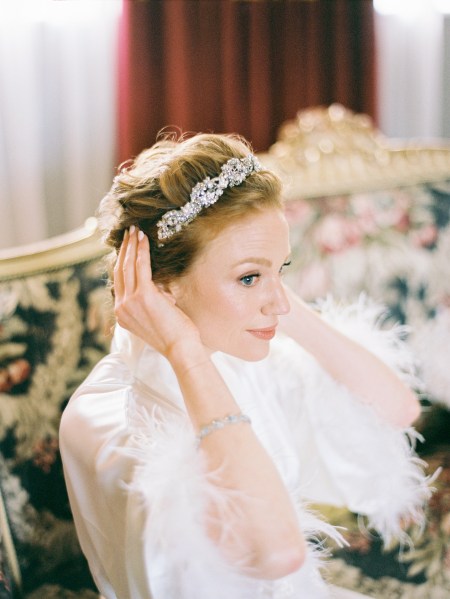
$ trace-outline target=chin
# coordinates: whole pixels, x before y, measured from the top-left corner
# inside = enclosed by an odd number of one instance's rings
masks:
[[[268,356],[270,349],[270,342],[259,342],[260,346],[258,347],[249,347],[229,348],[222,350],[223,352],[246,361],[253,362],[260,361],[264,359]]]
[[[270,341],[264,341],[256,339],[250,339],[246,338],[227,342],[222,340],[214,339],[204,339],[204,344],[212,353],[219,352],[250,362],[255,362],[263,360],[269,355],[270,349]]]

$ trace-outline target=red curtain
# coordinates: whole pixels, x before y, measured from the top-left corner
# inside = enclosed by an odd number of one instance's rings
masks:
[[[302,108],[339,102],[353,110],[375,116],[373,7],[371,0],[157,0],[141,1],[125,0],[120,30],[119,56],[119,160],[126,160],[153,143],[159,130],[167,126],[189,131],[238,132],[251,141],[257,151],[267,149],[275,140],[278,127]]]

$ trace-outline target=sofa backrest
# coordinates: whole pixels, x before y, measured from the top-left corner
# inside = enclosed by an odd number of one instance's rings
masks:
[[[107,288],[104,260],[105,250],[95,230],[95,222],[90,221],[85,227],[62,236],[29,246],[0,251],[0,489],[5,513],[2,538],[12,538],[15,555],[8,548],[6,559],[15,587],[23,586],[25,592],[41,587],[49,581],[92,587],[92,583],[80,551],[73,526],[63,476],[58,447],[58,430],[61,413],[71,394],[102,356],[108,351],[112,324],[110,293]]]

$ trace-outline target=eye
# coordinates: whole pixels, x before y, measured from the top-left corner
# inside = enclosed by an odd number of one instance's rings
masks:
[[[256,282],[256,281],[261,275],[258,273],[254,274],[245,275],[239,279],[243,286],[249,287],[253,286]]]

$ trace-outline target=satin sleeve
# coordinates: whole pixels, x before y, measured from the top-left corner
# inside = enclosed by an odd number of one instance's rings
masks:
[[[260,580],[244,574],[242,565],[229,560],[207,534],[210,513],[224,522],[231,521],[229,514],[237,509],[237,491],[224,489],[217,481],[218,473],[208,471],[205,454],[197,445],[194,432],[186,414],[165,397],[150,392],[145,385],[130,379],[123,364],[113,355],[104,360],[74,395],[63,415],[60,432],[60,444],[69,496],[80,543],[100,592],[107,599],[246,599],[271,599],[292,596],[319,599],[329,598],[329,592],[319,573],[321,545],[310,541],[304,566],[292,575],[275,581]],[[308,539],[329,536],[340,542],[340,534],[296,501],[299,523]],[[249,499],[239,495],[240,501]]]
[[[222,599],[252,597],[255,581],[240,574],[237,565],[228,563],[206,533],[206,506],[212,502],[219,514],[232,508],[233,496],[215,485],[208,474],[202,453],[197,450],[194,434],[186,415],[161,403],[164,398],[150,397],[146,391],[126,379],[126,370],[119,360],[107,358],[72,398],[63,415],[60,430],[60,445],[69,497],[80,543],[100,592],[108,599],[206,599],[212,596]]]

